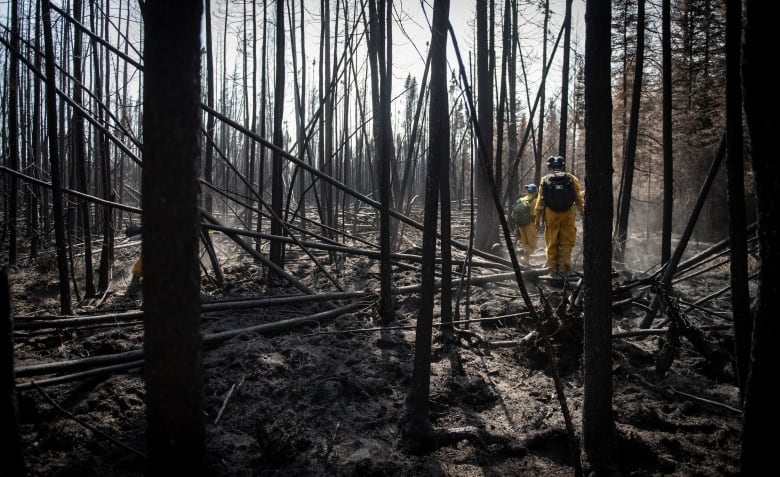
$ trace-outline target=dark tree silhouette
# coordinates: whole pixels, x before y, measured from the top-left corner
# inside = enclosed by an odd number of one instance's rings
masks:
[[[271,233],[275,236],[282,236],[283,230],[281,219],[283,215],[283,196],[282,157],[279,151],[283,149],[283,127],[285,83],[285,40],[284,17],[284,2],[277,0],[276,11],[276,34],[275,38],[276,44],[276,71],[274,91],[274,118],[273,139],[274,145],[278,148],[273,151],[271,179],[272,201],[271,208],[274,216],[271,221]],[[269,256],[270,260],[279,267],[283,267],[283,242],[278,240],[271,240]]]
[[[197,161],[199,154],[200,106],[200,31],[203,9],[202,1],[184,1],[150,0],[142,3],[144,18],[144,132],[142,190],[143,220],[145,367],[149,467],[150,475],[171,475],[172,471],[187,475],[204,475],[205,434],[200,296],[199,240],[200,226],[198,203]]]
[[[496,210],[492,200],[490,179],[493,175],[493,126],[494,122],[493,103],[493,68],[492,55],[489,48],[488,1],[478,1],[476,7],[477,49],[477,113],[479,128],[478,154],[482,155],[482,160],[474,160],[473,170],[477,201],[475,248],[486,251],[497,235],[496,230]]]
[[[9,60],[8,85],[8,135],[7,139],[8,143],[9,166],[14,170],[18,170],[20,153],[19,142],[18,108],[19,66],[19,57],[15,54],[11,54]],[[8,228],[8,266],[17,266],[17,233],[18,187],[19,181],[17,177],[10,175],[5,178],[8,183],[8,206],[6,219]],[[11,1],[10,38],[13,51],[19,52],[19,35],[18,0]]]
[[[211,6],[212,0],[205,0],[205,35],[206,83],[206,90],[207,104],[209,108],[214,109],[215,96],[214,89],[214,59],[212,29]],[[211,140],[215,135],[215,117],[209,114],[206,118],[206,130],[207,136],[204,142],[205,154],[203,165],[203,177],[205,182],[209,183],[213,183],[213,164],[214,148]],[[204,194],[203,201],[203,206],[206,212],[212,214],[213,204],[213,198],[211,192]]]
[[[568,125],[568,110],[570,65],[571,33],[572,0],[566,0],[566,4],[564,18],[564,36],[563,59],[561,86],[561,106],[559,136],[559,143],[558,154],[566,157],[567,147]],[[575,172],[574,167],[571,172]]]
[[[673,159],[672,136],[672,89],[671,36],[671,25],[670,0],[662,0],[662,85],[663,92],[662,107],[663,163],[663,206],[662,229],[661,264],[667,263],[671,257],[672,214],[673,208]]]
[[[611,74],[610,70],[611,40],[610,32],[611,10],[610,2],[588,0],[586,4],[585,101],[586,146],[585,152],[587,191],[583,238],[584,266],[584,350],[583,354],[584,390],[582,413],[582,465],[586,475],[609,475],[607,471],[614,461],[615,431],[612,409],[611,331],[612,327],[611,240],[613,211],[611,141],[612,133]]]
[[[750,366],[746,386],[743,414],[743,431],[740,461],[742,475],[760,475],[776,464],[777,441],[766,436],[774,436],[780,426],[780,409],[777,405],[776,386],[777,372],[780,361],[780,322],[777,318],[777,310],[780,305],[780,277],[777,272],[778,250],[780,243],[780,199],[776,192],[776,182],[780,172],[780,157],[775,139],[779,127],[776,106],[780,99],[774,76],[766,73],[766,47],[775,41],[776,16],[773,3],[759,0],[745,0],[742,71],[744,107],[749,136],[750,156],[754,171],[758,208],[758,233],[760,262],[758,299],[755,305]]]
[[[625,144],[623,166],[619,197],[615,254],[616,260],[623,262],[628,232],[629,216],[633,186],[638,130],[641,94],[643,78],[644,58],[645,14],[645,0],[637,0],[637,40],[634,79],[633,84],[629,122],[629,127]]]
[[[412,381],[409,435],[416,448],[425,448],[431,444],[425,441],[431,436],[432,428],[429,412],[430,374],[435,283],[438,202],[440,198],[440,186],[441,174],[448,168],[442,167],[442,163],[447,163],[449,152],[449,127],[446,60],[447,30],[449,10],[449,0],[437,0],[434,4],[431,49],[430,121],[429,126],[430,142],[426,180],[422,258],[421,296],[420,311],[417,319],[413,373]]]
[[[390,166],[392,158],[391,102],[390,79],[388,73],[385,53],[391,46],[386,43],[384,15],[386,5],[385,0],[370,0],[368,4],[369,10],[369,60],[371,68],[371,78],[374,115],[373,128],[377,154],[377,171],[379,190],[380,213],[379,224],[381,262],[380,267],[380,310],[381,320],[385,325],[394,319],[392,291],[392,268],[390,259],[392,234],[390,220],[390,203],[391,199]]]
[[[730,247],[731,252],[730,273],[735,350],[737,376],[740,392],[743,398],[749,363],[751,323],[750,308],[750,297],[747,264],[747,229],[745,203],[742,104],[740,65],[741,58],[742,8],[742,0],[727,0],[727,58],[726,72],[727,80],[727,108],[726,112],[727,134],[727,155],[726,160],[728,188],[729,225]]]
[[[54,219],[55,239],[56,244],[60,294],[60,306],[61,314],[68,315],[72,313],[72,307],[68,277],[68,271],[66,251],[65,226],[63,216],[63,199],[60,170],[60,158],[58,142],[58,123],[55,76],[55,61],[51,25],[50,4],[49,0],[42,0],[41,9],[44,32],[46,89],[46,103],[50,169],[52,188],[52,215]]]
[[[84,116],[80,112],[83,107],[83,71],[82,64],[84,55],[82,45],[82,33],[80,29],[76,29],[74,33],[73,48],[73,75],[75,79],[73,89],[73,101],[78,108],[74,108],[71,120],[73,126],[71,130],[74,174],[75,188],[85,194],[89,193],[87,176]],[[87,297],[94,296],[95,292],[92,259],[91,213],[88,201],[81,198],[79,208],[84,245],[85,292]],[[74,0],[73,7],[73,17],[76,22],[82,23],[82,0]]]
[[[544,0],[539,2],[539,7],[543,9],[544,21],[541,35],[542,49],[542,62],[545,66],[545,69],[539,89],[539,113],[537,143],[535,159],[536,169],[541,171],[542,157],[545,151],[544,142],[545,131],[544,130],[546,110],[546,81],[549,71],[546,65],[548,60],[548,53],[547,46],[548,40],[547,36],[548,30],[550,13],[549,4],[549,0]]]
[[[0,419],[3,424],[0,428],[4,450],[0,459],[0,475],[17,476],[25,475],[22,439],[20,435],[18,405],[15,386],[15,357],[13,333],[13,320],[11,314],[11,299],[7,272],[5,268],[0,268]]]

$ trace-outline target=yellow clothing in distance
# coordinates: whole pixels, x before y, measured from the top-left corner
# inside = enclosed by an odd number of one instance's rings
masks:
[[[143,273],[142,272],[142,259],[141,255],[139,255],[132,269],[132,275],[134,279],[138,279],[142,277]]]
[[[545,240],[546,266],[550,274],[568,274],[572,272],[572,252],[576,239],[575,206],[582,217],[584,210],[584,196],[578,179],[573,174],[562,171],[554,171],[542,179],[536,204],[535,211],[537,215],[535,221],[538,226],[543,218],[545,225],[544,236]],[[575,192],[575,201],[570,209],[563,211],[555,211],[545,206],[544,195],[544,185],[548,178],[554,174],[566,174],[571,178]]]
[[[530,255],[537,251],[538,243],[537,229],[535,224],[536,220],[536,212],[534,209],[534,203],[536,198],[536,194],[527,193],[523,198],[519,199],[527,204],[533,211],[533,220],[528,224],[523,226],[519,226],[517,230],[517,235],[520,243],[523,250],[522,261],[524,264],[528,264]]]

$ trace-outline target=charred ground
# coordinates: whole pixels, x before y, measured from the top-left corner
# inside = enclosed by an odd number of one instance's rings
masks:
[[[540,326],[529,318],[512,279],[475,286],[462,292],[454,341],[446,341],[439,327],[435,329],[430,402],[435,428],[464,431],[463,437],[422,455],[403,447],[407,394],[410,387],[418,293],[397,294],[396,322],[387,328],[378,326],[375,301],[367,298],[357,310],[329,319],[308,321],[266,332],[257,325],[310,316],[341,303],[302,303],[268,307],[251,307],[203,313],[203,335],[233,330],[247,330],[207,347],[204,354],[208,463],[216,476],[296,475],[573,476],[569,441],[549,361],[537,333],[549,330],[568,408],[578,432],[583,389],[580,362],[582,312],[576,304],[576,282],[560,288],[544,280],[528,283],[534,304],[546,320]],[[615,459],[626,475],[737,476],[741,423],[739,398],[733,374],[729,302],[727,294],[708,301],[705,312],[680,304],[684,317],[725,360],[716,364],[684,337],[671,349],[668,333],[623,334],[637,330],[652,289],[632,289],[633,303],[615,309],[613,351],[613,405],[621,449]],[[31,475],[132,476],[145,474],[144,384],[139,366],[53,384],[46,384],[55,374],[17,378],[25,457]],[[16,331],[16,368],[127,352],[142,347],[143,329],[140,320],[124,319],[107,324]],[[264,271],[228,240],[217,240],[226,284],[218,288],[205,274],[202,283],[203,301],[216,303],[299,293],[292,287],[267,285]],[[58,311],[56,274],[43,258],[11,271],[13,311],[18,323]],[[137,246],[119,247],[112,288],[106,295],[78,302],[80,317],[141,310],[143,297],[125,293]],[[372,290],[378,287],[378,261],[354,256],[333,264],[324,252],[317,255],[348,290]],[[717,266],[674,283],[682,304],[729,285],[727,270]],[[326,279],[305,254],[287,254],[287,270],[314,289],[327,288]],[[398,287],[417,285],[420,273],[412,265],[398,268],[394,278]],[[633,277],[620,273],[614,283],[630,283]],[[531,261],[540,266],[543,260],[539,252]]]

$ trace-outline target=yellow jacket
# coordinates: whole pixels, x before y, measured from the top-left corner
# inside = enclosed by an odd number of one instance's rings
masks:
[[[582,216],[584,212],[584,193],[580,186],[580,183],[577,177],[568,172],[562,171],[555,171],[541,178],[535,209],[535,216],[537,223],[543,216],[543,212],[545,208],[545,204],[543,192],[544,190],[544,185],[547,179],[554,174],[561,172],[565,173],[571,178],[575,192],[575,197],[574,206],[576,206],[579,213]]]

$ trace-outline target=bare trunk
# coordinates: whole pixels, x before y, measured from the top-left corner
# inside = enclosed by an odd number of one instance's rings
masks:
[[[284,109],[285,57],[284,1],[278,1],[276,8],[276,33],[275,37],[276,58],[275,69],[276,73],[274,91],[274,122],[273,141],[274,145],[281,149],[283,148],[283,129],[282,131]],[[274,149],[272,161],[272,187],[271,207],[273,215],[271,222],[271,233],[275,236],[282,236],[283,232],[281,220],[283,213],[283,195],[282,158],[278,151]],[[269,258],[276,265],[283,268],[283,242],[271,239]]]
[[[183,2],[149,1],[143,4],[145,44],[167,46],[144,49],[144,86],[143,207],[144,213],[143,246],[144,344],[147,422],[148,462],[150,475],[166,475],[166,470],[175,469],[189,475],[209,474],[205,467],[205,434],[202,349],[200,326],[200,275],[199,250],[200,216],[198,206],[198,165],[200,126],[200,31],[203,9],[200,1]]]
[[[63,216],[63,198],[61,180],[58,135],[55,74],[55,65],[51,26],[50,5],[48,0],[42,0],[42,16],[44,32],[45,53],[46,90],[46,104],[48,123],[48,133],[50,172],[52,180],[52,212],[54,223],[59,277],[60,299],[60,310],[62,315],[68,315],[72,313],[72,308],[68,276],[66,248],[65,226]]]

